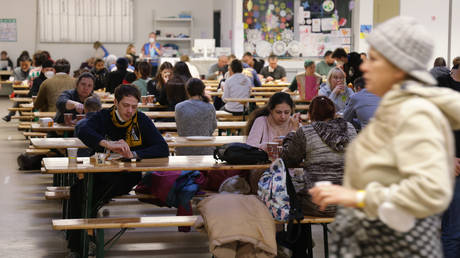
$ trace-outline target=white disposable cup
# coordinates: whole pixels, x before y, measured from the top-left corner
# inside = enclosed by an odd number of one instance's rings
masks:
[[[317,181],[319,182],[315,182],[314,186],[316,187],[323,186],[327,186],[332,185],[332,182],[328,181]]]
[[[69,160],[69,162],[74,163],[76,163],[77,159],[77,156],[78,148],[67,148],[67,153]]]

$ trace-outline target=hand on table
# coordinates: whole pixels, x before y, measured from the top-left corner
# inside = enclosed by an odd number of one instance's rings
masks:
[[[275,80],[274,79],[274,78],[270,76],[269,76],[265,79],[267,83],[268,82]]]
[[[125,158],[131,158],[133,157],[133,153],[132,153],[128,144],[123,140],[120,140],[116,141],[107,141],[106,146],[105,144],[106,149],[108,149],[121,155]]]
[[[324,185],[320,186],[316,186],[310,189],[309,192],[312,197],[312,201],[319,206],[320,206],[320,210],[325,210],[328,205],[340,205],[348,207],[357,207],[357,191],[346,188],[342,186],[336,185]]]

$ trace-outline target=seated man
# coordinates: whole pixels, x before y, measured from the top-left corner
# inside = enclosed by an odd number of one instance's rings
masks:
[[[329,72],[332,68],[336,66],[335,61],[332,57],[332,51],[329,50],[325,52],[324,56],[324,60],[322,60],[316,64],[316,73],[317,73],[325,78],[326,78]]]
[[[31,61],[29,57],[24,56],[19,59],[20,66],[15,68],[13,72],[14,82],[14,84],[19,84],[23,82],[21,81],[27,80],[28,75],[31,68]],[[11,117],[15,115],[17,111],[10,111],[9,114],[2,118],[4,121],[9,122],[11,121]],[[15,108],[19,107],[19,102],[15,102],[13,106],[13,108]]]
[[[235,58],[232,62],[229,68],[230,78],[226,80],[224,86],[222,99],[226,104],[222,109],[235,115],[242,115],[247,110],[243,104],[236,102],[229,102],[225,99],[232,98],[249,98],[251,93],[251,89],[253,86],[253,84],[249,77],[243,74],[243,67],[242,62]]]
[[[250,52],[245,52],[242,58],[242,61],[247,64],[251,67],[257,72],[255,73],[260,73],[262,69],[264,66],[264,60],[256,60]]]
[[[165,157],[169,156],[169,149],[167,144],[151,120],[143,113],[137,110],[137,106],[141,99],[139,90],[134,85],[120,85],[115,90],[115,95],[114,106],[109,109],[104,109],[91,116],[86,122],[77,124],[76,129],[78,138],[86,145],[93,150],[97,152],[111,151],[119,154],[125,158],[137,158],[141,159]],[[91,214],[94,218],[98,210],[101,207],[113,197],[129,193],[134,186],[141,180],[142,173],[128,172],[130,173],[101,173],[95,174],[94,179],[93,201]],[[71,188],[71,196],[70,203],[71,217],[76,218],[81,217],[81,210],[83,181],[77,181]],[[80,232],[70,232],[69,239],[69,247],[72,252],[78,252],[80,244]]]
[[[95,80],[94,76],[90,73],[87,72],[80,75],[76,83],[76,88],[69,90],[64,91],[59,97],[56,103],[57,111],[55,118],[55,122],[60,123],[64,123],[64,113],[73,113],[73,119],[75,119],[76,114],[80,114],[84,112],[84,106],[83,104],[88,97],[92,95],[94,87]]]
[[[65,59],[60,59],[56,61],[54,66],[56,73],[53,77],[44,81],[41,85],[38,92],[37,97],[34,103],[34,109],[37,109],[42,112],[57,112],[56,103],[58,98],[63,91],[73,89],[75,88],[75,79],[69,76],[70,68],[70,63]]]
[[[228,69],[228,57],[224,55],[218,57],[218,62],[210,67],[207,76],[206,74],[206,79],[209,80],[217,80],[217,79],[219,76],[220,75],[224,76]]]
[[[261,70],[261,74],[266,80],[268,82],[276,80],[286,81],[286,72],[284,68],[284,67],[278,65],[277,63],[278,59],[276,55],[270,55],[268,59],[269,65],[265,67]]]
[[[356,93],[351,96],[346,106],[343,114],[343,118],[354,125],[357,130],[364,128],[368,123],[370,119],[374,114],[380,102],[380,98],[374,94],[369,92],[365,88],[365,80],[361,77],[354,81],[354,85]]]

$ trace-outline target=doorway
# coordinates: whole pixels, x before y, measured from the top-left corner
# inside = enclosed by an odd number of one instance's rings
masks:
[[[213,12],[213,37],[215,40],[215,47],[221,47],[221,11],[219,10]]]

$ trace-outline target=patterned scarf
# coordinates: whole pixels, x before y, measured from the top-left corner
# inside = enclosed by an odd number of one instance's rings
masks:
[[[136,112],[134,116],[129,120],[125,122],[122,123],[117,116],[115,107],[112,107],[110,112],[111,116],[112,122],[116,127],[121,128],[125,128],[127,127],[125,140],[129,146],[130,147],[134,147],[142,145],[142,139],[138,122],[138,113]]]

